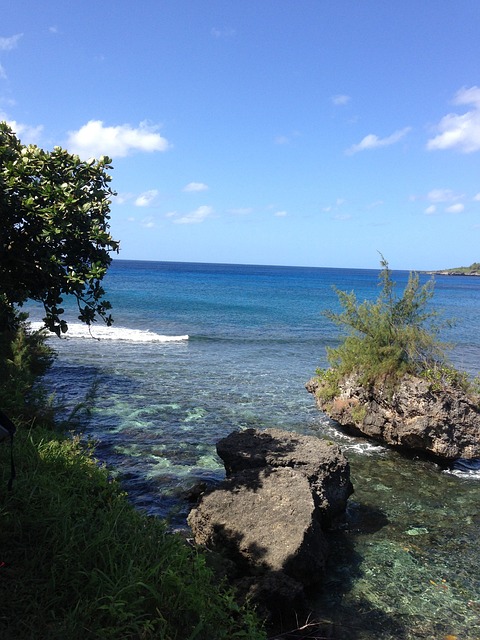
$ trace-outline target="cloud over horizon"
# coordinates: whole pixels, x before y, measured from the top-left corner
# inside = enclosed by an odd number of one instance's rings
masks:
[[[38,144],[44,127],[41,125],[33,126],[21,123],[14,120],[8,120],[4,113],[0,113],[0,120],[5,120],[7,124],[17,136],[21,140],[22,144]]]
[[[425,198],[431,203],[424,211],[425,214],[430,215],[437,213],[439,205],[444,205],[444,211],[448,213],[462,213],[465,209],[465,204],[459,201],[464,200],[465,195],[456,193],[452,190],[447,188],[437,188],[429,191]]]
[[[463,198],[463,195],[457,194],[450,189],[442,188],[436,188],[438,189],[433,189],[428,192],[427,197],[429,201],[434,203],[453,202]]]
[[[209,186],[205,184],[200,182],[190,182],[184,187],[183,191],[188,192],[200,192],[208,190]]]
[[[105,155],[113,157],[125,157],[134,152],[148,152],[165,151],[170,148],[169,142],[157,132],[158,128],[143,121],[136,129],[127,124],[115,126],[105,126],[102,120],[90,120],[87,124],[82,126],[78,131],[69,131],[67,146],[69,151],[83,157],[98,157]]]
[[[464,87],[458,91],[454,98],[453,103],[457,105],[471,105],[471,109],[462,114],[454,113],[450,113],[443,117],[436,126],[438,133],[439,134],[427,141],[427,150],[436,150],[453,149],[465,153],[471,153],[480,150],[480,87],[474,86],[468,88]]]
[[[7,37],[0,37],[0,51],[8,51],[14,49],[23,35],[22,33]]]
[[[213,207],[205,205],[199,207],[193,211],[182,216],[178,218],[173,219],[173,222],[177,224],[196,224],[201,223],[214,212]],[[173,214],[168,217],[172,217],[177,214]]]
[[[135,199],[134,205],[138,207],[146,207],[150,205],[154,201],[158,194],[158,190],[153,189],[142,193]]]
[[[380,138],[375,134],[370,134],[366,136],[358,144],[354,144],[344,152],[348,155],[352,155],[360,151],[388,146],[392,145],[398,142],[403,138],[411,131],[411,127],[407,127],[396,131],[392,134],[384,138]]]
[[[445,211],[448,213],[461,213],[464,211],[465,207],[463,203],[456,203],[446,207]]]

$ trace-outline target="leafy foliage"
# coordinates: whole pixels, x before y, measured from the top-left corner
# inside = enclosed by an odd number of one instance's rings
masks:
[[[62,305],[64,295],[73,295],[77,300],[80,319],[90,325],[98,315],[111,325],[112,319],[108,312],[111,306],[103,297],[104,291],[100,283],[111,261],[110,252],[118,250],[119,243],[110,236],[108,223],[111,198],[114,194],[109,185],[111,178],[106,171],[112,168],[108,157],[83,161],[59,147],[49,152],[32,145],[24,147],[6,123],[0,123],[0,331],[11,329],[15,321],[14,308],[29,299],[40,301],[45,309],[44,321],[47,327],[58,334],[67,330],[67,323],[61,317],[64,312]]]
[[[468,393],[478,393],[478,378],[471,380],[466,372],[458,370],[446,364],[436,363],[431,367],[425,368],[420,375],[430,383],[432,390],[436,391],[440,391],[450,386],[463,390]]]
[[[0,332],[0,407],[8,414],[18,418],[30,418],[41,413],[44,419],[50,410],[42,388],[38,383],[38,378],[44,374],[52,363],[54,356],[53,351],[46,342],[47,333],[45,329],[37,331],[31,331],[26,320],[28,315],[16,312],[14,316],[15,328]]]
[[[437,312],[428,308],[434,289],[434,281],[430,280],[426,284],[420,285],[418,274],[411,273],[402,296],[397,296],[388,263],[382,256],[381,262],[382,270],[380,274],[381,293],[375,302],[368,301],[358,302],[355,293],[336,290],[343,311],[339,314],[329,310],[325,315],[336,324],[349,332],[338,348],[327,348],[327,356],[334,373],[329,374],[330,378],[354,373],[359,374],[362,384],[369,384],[381,379],[392,381],[407,373],[418,375],[423,371],[445,362],[445,346],[438,338],[440,326],[437,320]],[[333,390],[332,380],[328,379],[329,385]]]

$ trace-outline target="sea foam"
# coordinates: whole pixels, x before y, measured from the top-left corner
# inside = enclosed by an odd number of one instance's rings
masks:
[[[160,343],[184,341],[189,339],[189,335],[183,335],[171,336],[159,334],[148,330],[142,330],[123,327],[110,327],[99,325],[89,326],[79,323],[69,323],[67,333],[62,335],[62,339],[92,339],[138,343]],[[34,331],[43,328],[43,323],[39,322],[32,322],[31,326]]]

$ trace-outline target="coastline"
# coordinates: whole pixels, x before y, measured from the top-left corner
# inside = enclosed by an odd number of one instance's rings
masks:
[[[437,270],[427,271],[421,272],[429,275],[455,276],[480,276],[480,271],[464,271],[453,269],[451,270]]]

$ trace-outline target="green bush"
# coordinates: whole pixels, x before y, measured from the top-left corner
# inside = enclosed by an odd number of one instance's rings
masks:
[[[348,331],[342,342],[337,348],[327,348],[327,357],[333,371],[330,375],[329,386],[333,390],[335,380],[340,380],[343,376],[353,373],[358,375],[362,384],[369,385],[379,381],[393,383],[403,375],[408,373],[416,375],[445,361],[445,345],[437,338],[441,327],[437,321],[437,313],[427,307],[433,295],[434,283],[432,279],[424,285],[420,285],[418,274],[411,273],[402,296],[397,296],[388,263],[382,256],[381,264],[383,268],[380,274],[381,293],[375,302],[368,301],[358,302],[355,294],[335,289],[343,310],[340,314],[329,310],[325,315],[336,324]]]
[[[40,386],[37,381],[49,368],[54,358],[54,351],[46,344],[47,330],[32,331],[27,320],[27,314],[15,312],[9,328],[0,332],[0,405],[5,412],[19,419],[25,418],[29,422],[37,414],[42,413],[43,421],[48,404]]]
[[[355,423],[359,423],[362,424],[365,419],[367,415],[367,409],[365,405],[358,404],[358,405],[353,406],[351,409],[351,415]]]
[[[433,366],[424,369],[421,373],[421,377],[430,382],[432,390],[437,391],[443,390],[448,386],[452,386],[463,390],[466,392],[474,392],[475,381],[471,381],[466,372],[461,372],[454,368],[446,364],[439,364],[435,363]]]
[[[336,371],[332,369],[322,369],[318,368],[316,372],[321,385],[317,390],[318,397],[324,402],[328,402],[334,399],[339,394],[339,377]]]

